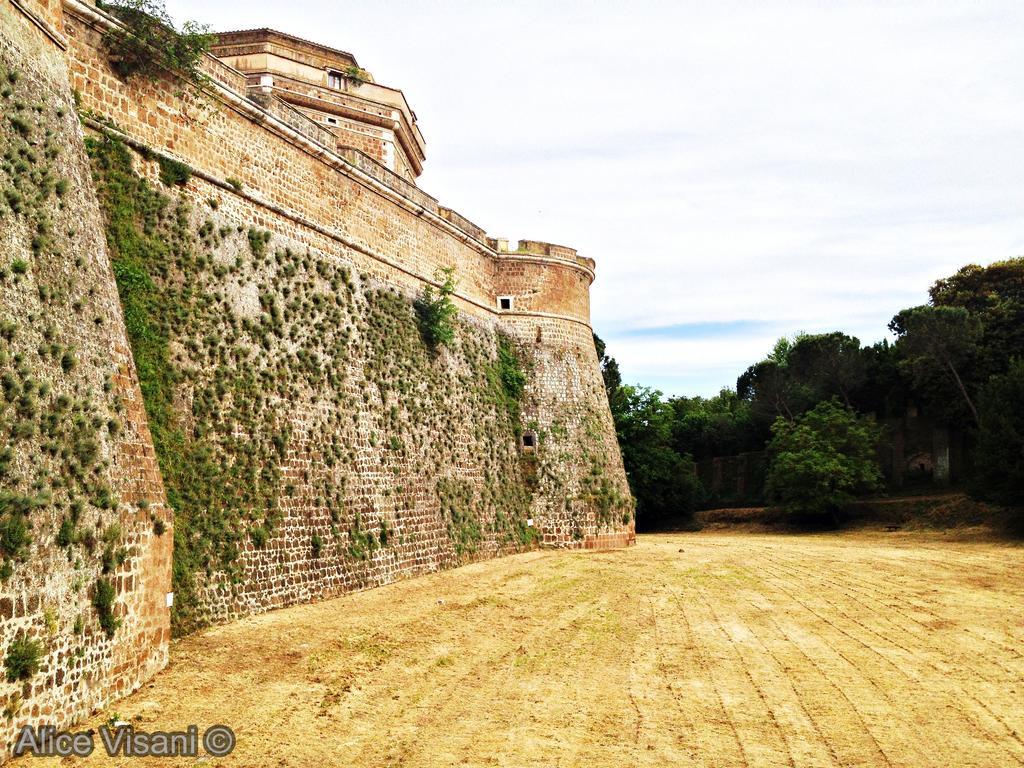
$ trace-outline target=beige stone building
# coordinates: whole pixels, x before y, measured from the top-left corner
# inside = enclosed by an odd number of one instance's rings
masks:
[[[249,93],[256,98],[276,96],[326,128],[336,137],[337,147],[359,150],[412,183],[421,174],[425,157],[425,142],[413,111],[401,90],[376,83],[370,73],[362,69],[352,54],[269,29],[220,32],[212,53],[223,62],[245,74]]]

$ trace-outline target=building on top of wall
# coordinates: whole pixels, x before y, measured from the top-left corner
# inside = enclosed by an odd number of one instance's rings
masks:
[[[402,91],[376,83],[371,74],[362,69],[352,54],[269,29],[268,28],[218,33],[211,51],[219,60],[245,74],[249,91],[277,96],[328,130],[336,137],[337,147],[359,150],[413,184],[422,171],[425,158],[425,141],[417,125],[417,119]]]

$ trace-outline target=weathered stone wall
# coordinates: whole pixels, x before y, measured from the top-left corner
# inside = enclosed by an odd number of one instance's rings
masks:
[[[131,174],[145,177],[136,209],[161,212],[141,223],[170,248],[161,258],[148,251],[146,267],[165,317],[151,323],[168,328],[168,359],[148,367],[171,370],[173,418],[153,424],[169,496],[178,510],[176,625],[179,631],[295,602],[315,599],[541,543],[558,546],[608,546],[632,540],[632,512],[588,325],[538,316],[463,312],[453,344],[432,353],[421,338],[413,306],[419,292],[363,270],[359,253],[278,213],[257,209],[245,196],[194,176],[181,188],[159,182],[160,162],[132,150],[101,128],[91,141],[101,194],[128,186],[111,172],[111,155],[127,157]],[[514,353],[527,383],[523,395],[510,399],[504,392],[499,361],[501,348]],[[521,453],[518,436],[524,429],[539,436],[536,452]],[[125,256],[114,243],[117,272]],[[180,465],[179,456],[203,459]],[[135,304],[123,287],[122,301]]]
[[[289,435],[277,476],[266,478],[260,509],[231,532],[227,549],[215,552],[193,595],[179,595],[178,629],[390,580],[529,543],[535,531],[546,546],[589,547],[626,544],[633,538],[632,505],[599,372],[589,321],[589,291],[594,263],[563,247],[525,241],[518,252],[497,251],[457,214],[425,209],[418,189],[404,197],[304,137],[291,134],[255,105],[219,86],[205,95],[176,83],[120,79],[111,70],[100,40],[105,20],[85,5],[69,2],[65,22],[74,85],[95,130],[100,119],[145,157],[135,157],[136,170],[160,187],[154,154],[179,159],[195,171],[183,189],[160,193],[189,201],[187,219],[181,249],[222,266],[212,277],[190,265],[183,274],[220,309],[200,316],[187,334],[177,327],[170,340],[182,372],[210,367],[210,337],[216,348],[251,345],[250,362],[290,381],[304,377],[304,388],[276,391],[275,416],[258,424],[199,424],[194,418],[196,389],[230,390],[225,382],[181,375],[173,404],[185,441],[229,427],[265,440],[274,432]],[[456,269],[463,335],[478,337],[469,350],[459,345],[433,359],[416,342],[412,301],[444,266]],[[499,428],[504,407],[492,388],[501,332],[512,335],[527,378],[518,423]],[[371,371],[370,360],[382,344],[365,326],[381,290],[394,290],[404,303],[387,309],[403,345],[398,369]],[[288,306],[296,297],[340,302],[327,314],[294,310],[283,348],[244,326],[262,323],[270,305]],[[352,559],[350,541],[356,524],[396,530],[391,545]],[[268,252],[276,270],[250,262],[245,252],[250,232],[269,232]],[[213,440],[225,466],[235,466],[243,443],[223,435]],[[457,509],[458,525],[442,497],[457,487],[474,514]],[[538,436],[537,452],[520,455],[519,433],[524,429]],[[514,294],[514,312],[498,312],[497,296]],[[267,538],[255,545],[245,528],[267,528]],[[468,545],[459,525],[482,528]],[[177,516],[200,514],[185,497]],[[321,369],[318,379],[303,370],[312,358]],[[403,445],[397,456],[385,449],[393,436]],[[173,504],[179,492],[163,466]],[[413,389],[395,394],[394,376]],[[433,385],[435,393],[410,400],[410,391],[427,392]],[[264,443],[256,454],[273,459]],[[526,512],[534,523],[525,536]],[[186,549],[178,537],[178,562]]]
[[[486,244],[480,244],[412,201],[388,191],[324,148],[309,145],[283,133],[273,120],[263,120],[260,109],[242,97],[218,92],[227,102],[166,82],[153,83],[139,78],[124,82],[111,71],[101,41],[103,27],[87,18],[88,8],[70,4],[64,16],[74,88],[80,93],[83,107],[122,127],[133,138],[154,149],[167,152],[218,180],[237,179],[252,196],[335,233],[365,257],[367,269],[382,270],[388,261],[411,274],[404,280],[412,286],[432,277],[439,266],[456,266],[459,273],[460,295],[493,308],[493,284],[497,262]]]
[[[571,261],[563,259],[555,260],[524,253],[506,255],[500,262],[495,278],[493,290],[500,296],[507,296],[513,298],[513,311],[518,312],[558,315],[562,317],[575,319],[584,324],[589,323],[589,290],[593,277],[592,270],[586,266],[575,263],[575,255]]]
[[[619,546],[633,540],[632,508],[589,328],[589,289],[594,264],[561,247],[527,242],[522,253],[497,252],[478,228],[415,190],[390,187],[240,96],[245,79],[210,62],[221,83],[204,95],[175,81],[121,80],[110,70],[101,39],[109,21],[89,5],[69,0],[63,8],[43,7],[49,32],[5,5],[5,56],[36,71],[24,108],[43,142],[61,145],[53,174],[69,181],[46,196],[46,245],[32,250],[31,218],[3,208],[7,253],[25,253],[25,267],[8,267],[1,308],[16,327],[0,343],[16,387],[0,416],[0,429],[25,429],[9,419],[30,378],[40,407],[35,435],[16,444],[12,484],[24,496],[51,477],[50,500],[33,510],[32,544],[12,554],[13,574],[0,588],[3,644],[21,633],[50,637],[40,671],[24,689],[30,716],[64,722],[143,680],[166,659],[171,538],[174,542],[177,631],[535,545],[577,547]],[[459,316],[454,343],[433,353],[420,335],[413,302],[444,268],[455,268]],[[83,118],[107,235],[108,257],[67,84],[66,63]],[[114,583],[118,600],[105,621],[121,620],[111,640],[99,630],[92,595],[100,578]],[[89,466],[74,458],[75,425],[86,430]],[[48,414],[63,393],[82,418]],[[512,293],[518,302],[512,312],[497,311],[497,296]],[[3,135],[14,142],[21,130],[8,121]],[[523,450],[524,433],[536,439],[534,450]],[[174,532],[165,501],[176,510]]]
[[[541,542],[545,546],[599,548],[626,546],[635,540],[633,508],[603,382],[598,366],[592,331],[586,325],[560,320],[523,315],[503,318],[502,327],[516,338],[528,361],[528,386],[523,407],[522,421],[524,429],[536,435],[537,448],[532,457],[537,480],[532,500],[532,515],[537,521]]]
[[[53,3],[32,4],[41,15],[33,21],[29,6],[0,3],[0,344],[0,706],[0,761],[4,760],[15,732],[25,723],[67,724],[130,692],[166,664],[170,630],[165,598],[169,591],[173,532],[124,325],[63,54],[53,34],[59,21]]]

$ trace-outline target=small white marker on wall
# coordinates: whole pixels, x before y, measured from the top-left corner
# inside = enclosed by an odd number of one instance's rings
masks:
[[[527,519],[527,525],[528,527],[532,527],[534,526],[534,522],[532,518],[528,518],[530,519]]]
[[[174,593],[169,591],[166,595],[165,603],[167,608],[172,608],[174,601]]]

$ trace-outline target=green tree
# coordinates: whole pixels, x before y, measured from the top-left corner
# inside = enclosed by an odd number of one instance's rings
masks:
[[[880,487],[881,477],[876,451],[880,438],[880,430],[877,425],[836,401],[824,401],[794,421],[778,418],[772,428],[773,438],[768,447],[769,457],[766,484],[768,498],[794,516],[801,517],[835,516],[842,506],[856,495],[875,491]]]
[[[749,367],[737,380],[736,390],[740,397],[751,401],[755,416],[762,419],[771,419],[781,416],[791,420],[813,405],[814,399],[812,388],[806,382],[799,379],[790,363],[791,352],[806,334],[797,334],[793,340],[783,337],[777,341],[771,353],[763,360]]]
[[[931,376],[938,374],[949,377],[968,409],[975,425],[979,422],[978,413],[961,372],[974,356],[982,331],[981,323],[966,309],[959,307],[922,305],[904,310],[897,314],[889,324],[890,330],[897,335],[897,348],[918,386],[925,385]]]
[[[674,412],[671,406],[662,400],[662,392],[648,388],[625,385],[618,390],[613,409],[617,434],[632,492],[637,502],[637,525],[649,529],[670,520],[686,519],[692,515],[696,500],[698,487],[693,460],[688,456],[681,456],[671,446]]]
[[[203,83],[207,79],[201,70],[202,57],[217,39],[207,27],[188,21],[183,24],[181,31],[177,31],[161,0],[112,0],[96,4],[111,13],[120,21],[122,26],[106,32],[103,39],[115,71],[125,79],[138,75],[154,81],[172,72],[194,83]]]
[[[621,374],[617,361],[606,353],[606,343],[595,333],[593,336],[595,347],[600,365],[605,388],[610,400],[622,384]]]
[[[451,298],[455,291],[456,283],[453,267],[439,269],[434,278],[442,284],[436,289],[430,285],[426,285],[414,304],[420,332],[427,346],[435,350],[440,346],[452,344],[455,334],[455,319],[457,315],[457,308]]]
[[[976,355],[972,365],[972,378],[979,383],[985,382],[990,376],[1005,372],[1011,359],[1024,357],[1024,256],[994,263],[988,266],[968,265],[960,269],[953,276],[937,281],[930,290],[931,303],[936,306],[959,307],[967,310],[981,322],[983,328]]]
[[[884,339],[862,350],[866,368],[864,381],[855,391],[852,398],[856,410],[862,413],[874,413],[882,418],[900,416],[905,413],[907,404],[914,399],[914,394],[912,382],[905,367],[901,365],[901,359],[895,345]]]
[[[975,454],[975,474],[971,484],[971,496],[1024,509],[1024,406],[1024,359],[1012,360],[1007,373],[992,377],[982,389],[978,399],[980,426]]]
[[[750,401],[740,398],[733,389],[723,388],[718,395],[710,398],[696,397],[678,397],[668,400],[674,411],[673,446],[680,455],[689,454],[696,460],[762,449],[768,436],[769,423],[764,420],[755,418]]]
[[[858,338],[837,331],[829,333],[799,336],[788,351],[787,364],[791,376],[812,394],[813,400],[820,401],[838,395],[847,407],[853,407],[852,395],[866,381],[867,361]]]

